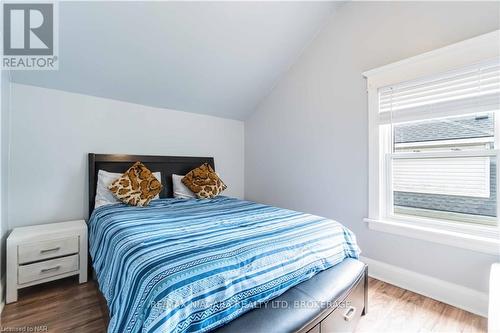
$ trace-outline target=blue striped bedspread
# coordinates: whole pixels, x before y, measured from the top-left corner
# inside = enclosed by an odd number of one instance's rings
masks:
[[[108,303],[110,318],[108,333],[136,332],[206,332],[230,321],[262,303],[277,297],[290,288],[333,266],[348,257],[357,258],[360,252],[352,232],[337,222],[321,217],[227,197],[206,200],[167,199],[153,200],[149,207],[140,208],[118,204],[103,206],[94,210],[89,222],[90,252],[100,288]]]

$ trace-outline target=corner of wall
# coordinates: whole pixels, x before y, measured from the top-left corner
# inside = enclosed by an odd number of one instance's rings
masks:
[[[5,282],[5,275],[3,275],[0,279],[0,316],[2,312],[5,304],[4,292]],[[0,322],[1,324],[1,320],[0,318]]]

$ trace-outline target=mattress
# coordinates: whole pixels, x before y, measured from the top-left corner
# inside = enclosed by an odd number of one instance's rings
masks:
[[[353,233],[338,222],[317,216],[226,197],[220,197],[208,200],[162,199],[153,201],[148,207],[132,207],[121,204],[107,205],[95,209],[89,221],[90,252],[100,289],[107,301],[110,315],[109,332],[206,332],[223,325],[265,302],[282,294],[289,289],[348,258],[358,258],[359,250]]]

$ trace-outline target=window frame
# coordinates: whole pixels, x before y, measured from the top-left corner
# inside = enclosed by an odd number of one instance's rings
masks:
[[[431,77],[437,74],[451,71],[489,60],[500,58],[500,29],[490,33],[473,38],[400,61],[364,72],[363,76],[367,79],[368,109],[369,180],[369,198],[368,217],[364,219],[370,229],[424,240],[490,254],[500,255],[500,223],[495,226],[479,225],[443,220],[413,216],[403,216],[386,213],[392,211],[387,207],[391,202],[392,195],[388,181],[390,173],[384,152],[391,151],[388,147],[393,144],[387,138],[393,135],[381,135],[381,131],[387,131],[392,130],[390,126],[382,126],[385,115],[379,115],[379,88],[425,77]],[[500,116],[495,116],[495,136],[494,149],[483,153],[497,156],[496,171],[499,176],[500,164],[498,159],[500,144]],[[437,118],[460,115],[454,112],[436,114],[432,116]],[[497,222],[500,217],[500,211],[499,196],[497,196]],[[398,119],[398,121],[410,121],[419,119],[411,116],[407,119]],[[500,184],[499,177],[497,177],[497,189]]]

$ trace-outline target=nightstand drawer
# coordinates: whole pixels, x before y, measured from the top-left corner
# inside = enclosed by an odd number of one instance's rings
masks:
[[[18,263],[21,264],[38,261],[65,255],[77,253],[79,252],[79,241],[78,237],[67,237],[69,238],[64,238],[27,244],[18,245]]]
[[[73,255],[67,257],[59,258],[31,264],[20,266],[18,268],[18,283],[22,284],[31,282],[58,275],[79,270],[79,255]]]

